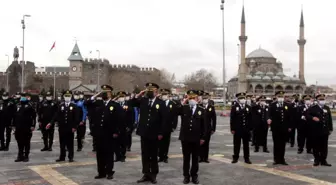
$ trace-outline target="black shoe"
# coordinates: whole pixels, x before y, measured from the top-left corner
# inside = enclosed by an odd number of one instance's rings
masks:
[[[130,152],[132,150],[129,148],[127,148],[127,151]]]
[[[71,163],[75,161],[73,159],[69,159],[70,164]]]
[[[323,162],[321,162],[321,166],[325,166],[329,167],[333,166],[331,164],[327,163],[327,161]]]
[[[204,160],[204,163],[210,163],[210,161],[208,160]]]
[[[4,151],[8,151],[9,149],[9,147],[5,147],[4,150]]]
[[[313,154],[311,150],[307,150],[307,154]]]
[[[251,159],[245,159],[245,163],[247,164],[251,164],[253,163],[249,160]]]
[[[5,147],[0,147],[0,151],[4,151]]]
[[[294,144],[291,144],[290,147],[294,147]]]
[[[299,151],[296,153],[301,154],[303,153],[303,150],[297,150]]]
[[[278,162],[273,162],[273,165],[277,165],[281,163]]]
[[[238,160],[237,159],[233,159],[231,163],[234,164],[238,162]]]
[[[163,162],[164,160],[160,158],[158,161],[159,162]]]
[[[265,153],[269,153],[271,152],[267,149],[263,149],[263,152]]]
[[[82,151],[82,148],[78,148],[77,151],[78,152]]]
[[[94,179],[101,179],[106,177],[106,175],[100,175],[100,174],[96,176],[95,175]]]
[[[253,151],[257,153],[258,151],[259,153],[259,148],[258,150],[257,148]]]
[[[195,184],[199,184],[199,182],[198,177],[192,177],[192,183]]]
[[[118,162],[122,160],[119,159],[115,159],[114,162]]]
[[[316,161],[315,161],[313,165],[314,166],[319,166],[320,163]]]
[[[112,180],[113,179],[113,175],[110,174],[109,176],[108,174],[106,178],[109,180]]]
[[[149,176],[144,175],[141,179],[136,182],[139,183],[146,182],[150,180],[148,177]]]
[[[56,162],[64,162],[66,160],[64,159],[57,159]]]
[[[95,147],[92,151],[92,152],[96,152],[96,151]]]
[[[205,161],[203,159],[199,159],[199,163],[201,163]]]
[[[190,182],[190,177],[184,177],[183,183],[185,184],[189,184]]]
[[[289,164],[284,161],[279,164],[281,164],[287,166]]]
[[[157,175],[153,176],[150,178],[150,182],[153,184],[157,184],[156,176]]]
[[[45,147],[40,150],[42,151],[47,151],[48,149],[49,148]]]
[[[29,157],[26,157],[21,161],[25,162],[29,162]]]
[[[163,161],[164,163],[168,163],[168,159],[164,159]]]
[[[49,148],[48,151],[52,151],[52,148]]]
[[[120,162],[125,162],[125,159],[120,159]]]
[[[255,144],[253,143],[251,143],[251,146],[255,146]]]
[[[13,162],[22,162],[24,160],[22,158],[18,158]]]

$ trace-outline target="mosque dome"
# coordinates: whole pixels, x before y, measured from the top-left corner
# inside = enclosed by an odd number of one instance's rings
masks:
[[[277,76],[275,76],[274,75],[273,80],[281,80],[281,77]]]
[[[269,76],[274,76],[274,73],[272,72],[267,72],[266,75]]]
[[[264,75],[264,73],[260,71],[257,71],[255,74],[255,75],[260,76]]]
[[[270,80],[272,79],[268,76],[265,76],[261,79],[266,80]]]
[[[274,58],[274,56],[268,51],[261,48],[257,49],[248,54],[246,58]]]
[[[278,76],[284,76],[284,73],[283,72],[279,72],[275,75]]]
[[[256,61],[252,59],[250,62],[253,63],[257,62]]]
[[[285,81],[291,81],[291,77],[286,76],[282,79]]]
[[[247,79],[252,79],[252,76],[251,75],[247,75],[246,78]]]
[[[261,80],[261,77],[259,76],[253,76],[253,78],[251,79],[256,80]]]

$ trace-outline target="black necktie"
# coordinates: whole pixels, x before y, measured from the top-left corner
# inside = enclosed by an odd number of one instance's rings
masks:
[[[149,102],[148,106],[151,107],[152,105],[152,100],[149,100]]]

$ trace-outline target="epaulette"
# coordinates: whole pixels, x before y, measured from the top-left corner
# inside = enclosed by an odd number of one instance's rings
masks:
[[[202,108],[200,109],[206,109],[202,106],[198,105],[198,107]]]
[[[172,102],[174,104],[178,104],[174,101],[169,101]]]

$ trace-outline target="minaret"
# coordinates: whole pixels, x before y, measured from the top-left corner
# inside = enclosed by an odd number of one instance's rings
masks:
[[[245,35],[246,27],[245,22],[245,18],[244,5],[242,9],[241,26],[241,35],[239,36],[240,46],[241,47],[240,50],[241,61],[239,67],[238,76],[238,92],[246,92],[247,90],[247,84],[246,77],[248,69],[247,70],[246,57],[246,46],[245,44],[247,40],[247,36]]]
[[[304,47],[306,43],[306,41],[304,35],[304,25],[303,10],[301,10],[300,27],[300,35],[298,40],[299,50],[299,77],[300,81],[305,82],[304,73]]]

